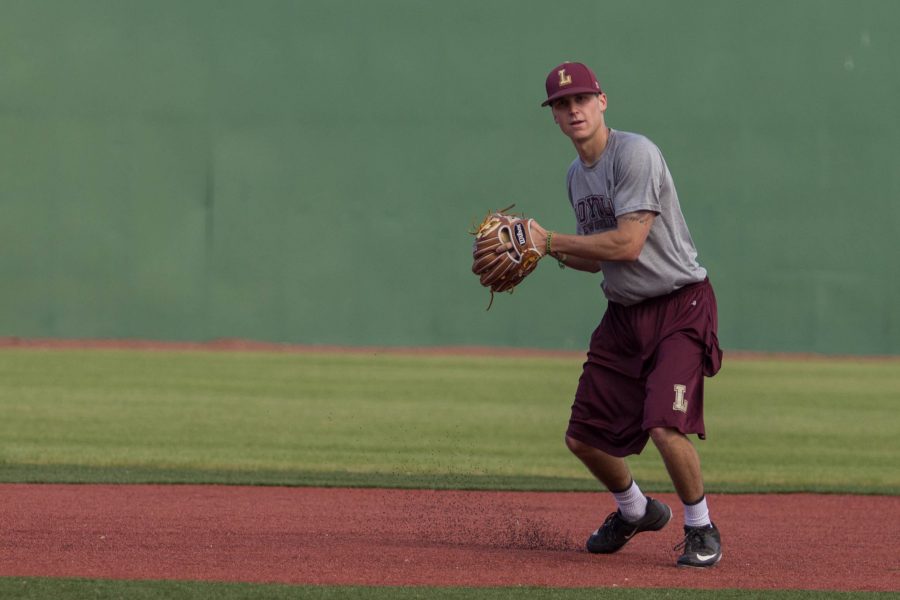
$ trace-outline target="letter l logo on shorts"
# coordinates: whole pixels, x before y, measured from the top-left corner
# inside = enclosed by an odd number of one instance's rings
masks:
[[[675,397],[675,401],[673,405],[673,410],[678,411],[685,413],[687,412],[687,402],[685,398],[686,386],[679,384],[675,384],[674,387]]]

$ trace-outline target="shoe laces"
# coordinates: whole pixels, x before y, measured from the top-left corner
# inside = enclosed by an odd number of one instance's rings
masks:
[[[689,528],[686,532],[683,540],[672,549],[676,551],[683,549],[687,552],[696,552],[705,547],[704,534],[704,530],[701,528]]]
[[[618,517],[619,513],[620,512],[616,511],[609,514],[604,521],[602,526],[604,527],[608,524],[609,524],[613,521]]]
[[[613,531],[620,525],[617,523],[622,521],[619,511],[615,511],[608,515],[601,526],[597,530],[596,534],[602,534],[606,537],[613,535]]]

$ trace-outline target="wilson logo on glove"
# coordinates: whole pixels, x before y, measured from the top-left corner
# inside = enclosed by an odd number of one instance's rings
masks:
[[[524,225],[520,222],[515,224],[515,234],[517,241],[520,246],[525,246],[527,239]]]

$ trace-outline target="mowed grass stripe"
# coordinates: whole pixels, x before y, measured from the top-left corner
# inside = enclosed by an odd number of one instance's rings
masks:
[[[148,600],[162,598],[173,600],[206,600],[213,597],[219,600],[283,600],[301,598],[305,600],[335,600],[349,598],[364,600],[592,600],[599,599],[636,600],[660,599],[677,600],[745,600],[763,598],[782,600],[857,600],[896,597],[889,593],[788,590],[730,590],[587,588],[568,589],[523,587],[493,588],[438,588],[420,587],[298,586],[271,584],[217,583],[172,581],[112,581],[104,580],[0,577],[0,597],[11,600],[44,600],[48,598],[65,598],[69,600]]]
[[[342,485],[484,489],[595,489],[581,466],[565,449],[562,440],[581,364],[581,359],[438,356],[0,349],[0,481],[172,482],[292,485]],[[710,491],[826,491],[860,493],[899,493],[900,474],[894,466],[900,451],[900,421],[895,417],[900,391],[900,361],[768,360],[727,360],[721,374],[705,383],[708,442],[698,442]],[[630,462],[646,491],[668,491],[672,488],[652,444]]]
[[[542,477],[509,475],[425,474],[400,476],[394,473],[355,473],[344,471],[321,472],[311,471],[273,471],[259,470],[243,471],[184,469],[162,469],[142,467],[87,467],[80,465],[0,465],[0,483],[69,484],[193,484],[344,488],[381,488],[482,491],[597,492],[597,484],[589,478]],[[844,484],[808,484],[798,491],[780,482],[770,484],[720,483],[708,486],[710,493],[752,494],[757,493],[782,493],[793,491],[827,494],[849,493]],[[896,486],[885,484],[869,486],[853,493],[859,495],[896,495]],[[671,485],[662,481],[653,481],[644,486],[650,492],[671,491]]]

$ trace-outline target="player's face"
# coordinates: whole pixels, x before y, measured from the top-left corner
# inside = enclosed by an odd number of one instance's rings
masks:
[[[551,105],[555,122],[559,125],[562,132],[574,141],[586,141],[592,138],[605,125],[603,112],[606,107],[606,94],[577,94],[560,98]]]

